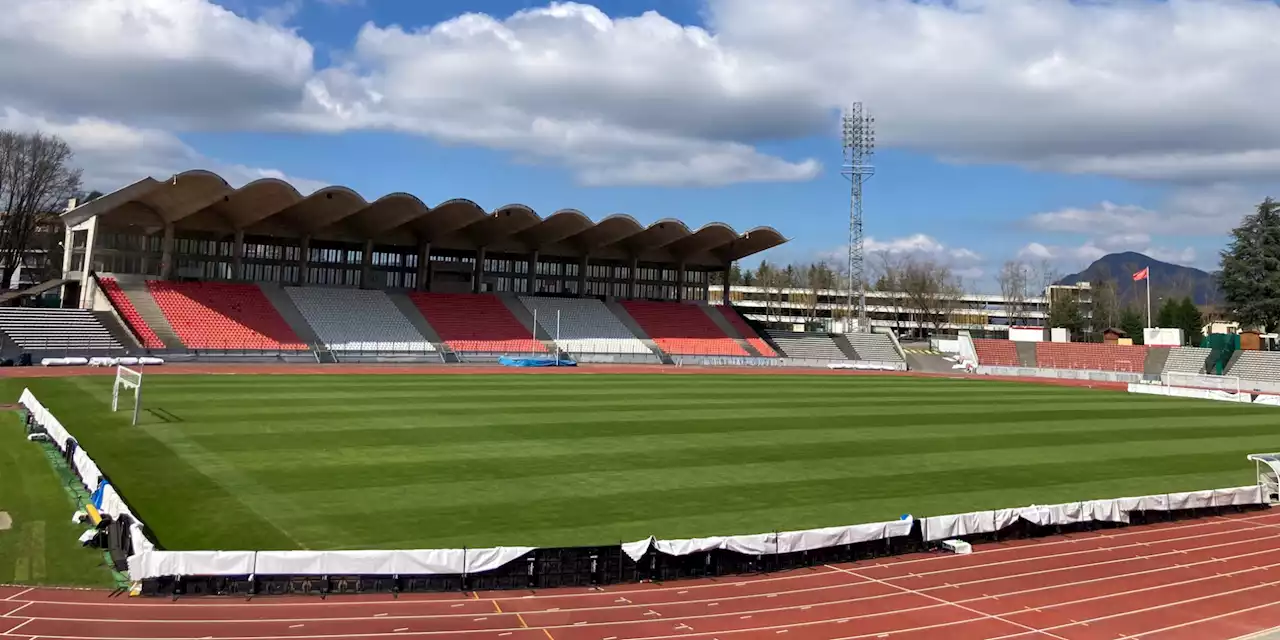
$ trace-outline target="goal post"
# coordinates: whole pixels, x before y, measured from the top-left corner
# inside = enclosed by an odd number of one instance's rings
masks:
[[[134,370],[124,366],[118,365],[112,393],[112,413],[120,410],[120,396],[122,390],[126,392],[133,391],[133,403],[131,424],[137,425],[140,413],[141,399],[142,374],[140,370]]]

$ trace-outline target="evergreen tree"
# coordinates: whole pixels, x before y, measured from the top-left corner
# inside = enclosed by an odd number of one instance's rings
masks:
[[[1181,302],[1177,316],[1178,322],[1175,326],[1183,330],[1185,341],[1192,346],[1201,344],[1202,335],[1201,331],[1204,324],[1204,318],[1201,312],[1190,297],[1186,297]]]
[[[1165,299],[1159,309],[1155,321],[1154,326],[1162,328],[1174,328],[1181,327],[1180,318],[1182,311],[1181,301],[1171,297]]]
[[[1050,308],[1049,323],[1051,328],[1067,328],[1072,336],[1080,337],[1086,322],[1078,301],[1074,296],[1063,296],[1059,299],[1054,301]]]
[[[1273,330],[1280,326],[1280,203],[1268,198],[1259,205],[1256,213],[1245,217],[1240,226],[1232,231],[1233,238],[1227,249],[1221,253],[1222,267],[1220,278],[1229,313],[1245,327],[1257,327]]]
[[[1142,344],[1144,339],[1143,332],[1145,325],[1142,315],[1132,307],[1127,307],[1121,314],[1119,328],[1129,335],[1133,340],[1134,344]]]

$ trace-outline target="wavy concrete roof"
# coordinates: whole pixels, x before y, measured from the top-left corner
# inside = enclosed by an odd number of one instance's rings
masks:
[[[172,223],[176,231],[227,234],[243,231],[248,235],[295,237],[310,236],[313,241],[375,242],[380,245],[415,245],[422,240],[443,249],[475,249],[483,246],[492,251],[539,251],[548,255],[636,258],[652,261],[684,261],[690,264],[719,266],[785,243],[786,239],[772,227],[757,227],[741,234],[727,224],[711,222],[694,231],[677,219],[662,219],[646,227],[627,214],[614,214],[595,222],[576,209],[561,209],[544,218],[527,206],[513,203],[488,212],[468,199],[451,199],[432,207],[408,193],[390,193],[371,202],[345,186],[329,186],[304,196],[284,180],[265,178],[235,189],[214,172],[192,169],[162,181],[148,177],[63,214],[64,222],[74,226],[96,216],[109,227],[141,227],[151,234]]]

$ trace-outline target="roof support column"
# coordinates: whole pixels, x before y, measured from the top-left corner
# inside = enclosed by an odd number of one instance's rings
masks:
[[[731,304],[730,296],[731,290],[730,276],[731,274],[731,265],[726,267],[722,273],[722,303],[727,306]]]
[[[163,232],[161,250],[160,279],[166,280],[171,279],[173,268],[174,225],[170,222],[165,222]],[[91,250],[91,244],[86,244],[86,266],[88,263],[89,253]],[[90,240],[95,235],[93,229],[90,232]]]
[[[476,255],[476,259],[473,271],[473,284],[472,289],[473,293],[480,293],[483,289],[483,282],[485,274],[484,264],[486,257],[486,247],[481,247],[477,248]]]
[[[244,280],[243,258],[244,254],[244,234],[243,230],[236,230],[234,237],[232,251],[232,279],[238,281]]]
[[[430,290],[430,262],[431,246],[430,242],[424,242],[420,241],[417,248],[417,259],[415,285],[414,290],[421,292],[425,292]]]
[[[627,295],[628,299],[634,299],[637,297],[638,289],[638,257],[632,257],[630,264],[629,280],[628,284]]]
[[[684,301],[684,290],[686,275],[686,267],[684,261],[678,263],[677,276],[676,301]]]
[[[538,281],[539,253],[536,249],[530,255],[528,263],[527,285],[526,289],[528,295],[536,295],[538,291],[537,287]]]
[[[80,295],[79,308],[92,308],[92,301],[90,294],[93,288],[89,286],[92,269],[93,251],[96,239],[99,217],[94,217],[89,220],[87,225],[86,238],[80,283]],[[73,246],[69,244],[64,246],[64,251],[71,252]]]
[[[300,243],[300,249],[298,261],[298,271],[297,284],[301,286],[309,283],[310,246],[311,240],[310,233],[302,236]]]
[[[587,274],[589,267],[589,254],[584,254],[581,258],[579,266],[578,281],[578,297],[585,297],[587,294]]]
[[[360,283],[360,287],[366,289],[373,288],[373,277],[372,268],[373,264],[372,257],[374,246],[372,239],[366,239],[363,247],[361,271]]]

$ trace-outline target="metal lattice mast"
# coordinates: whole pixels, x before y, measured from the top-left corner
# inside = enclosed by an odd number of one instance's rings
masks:
[[[869,330],[866,308],[866,291],[863,228],[863,184],[875,171],[870,162],[875,147],[874,118],[867,114],[861,102],[855,102],[844,114],[842,119],[843,159],[842,174],[851,181],[848,253],[848,286],[846,316],[846,333],[851,319],[857,316],[859,332]]]

